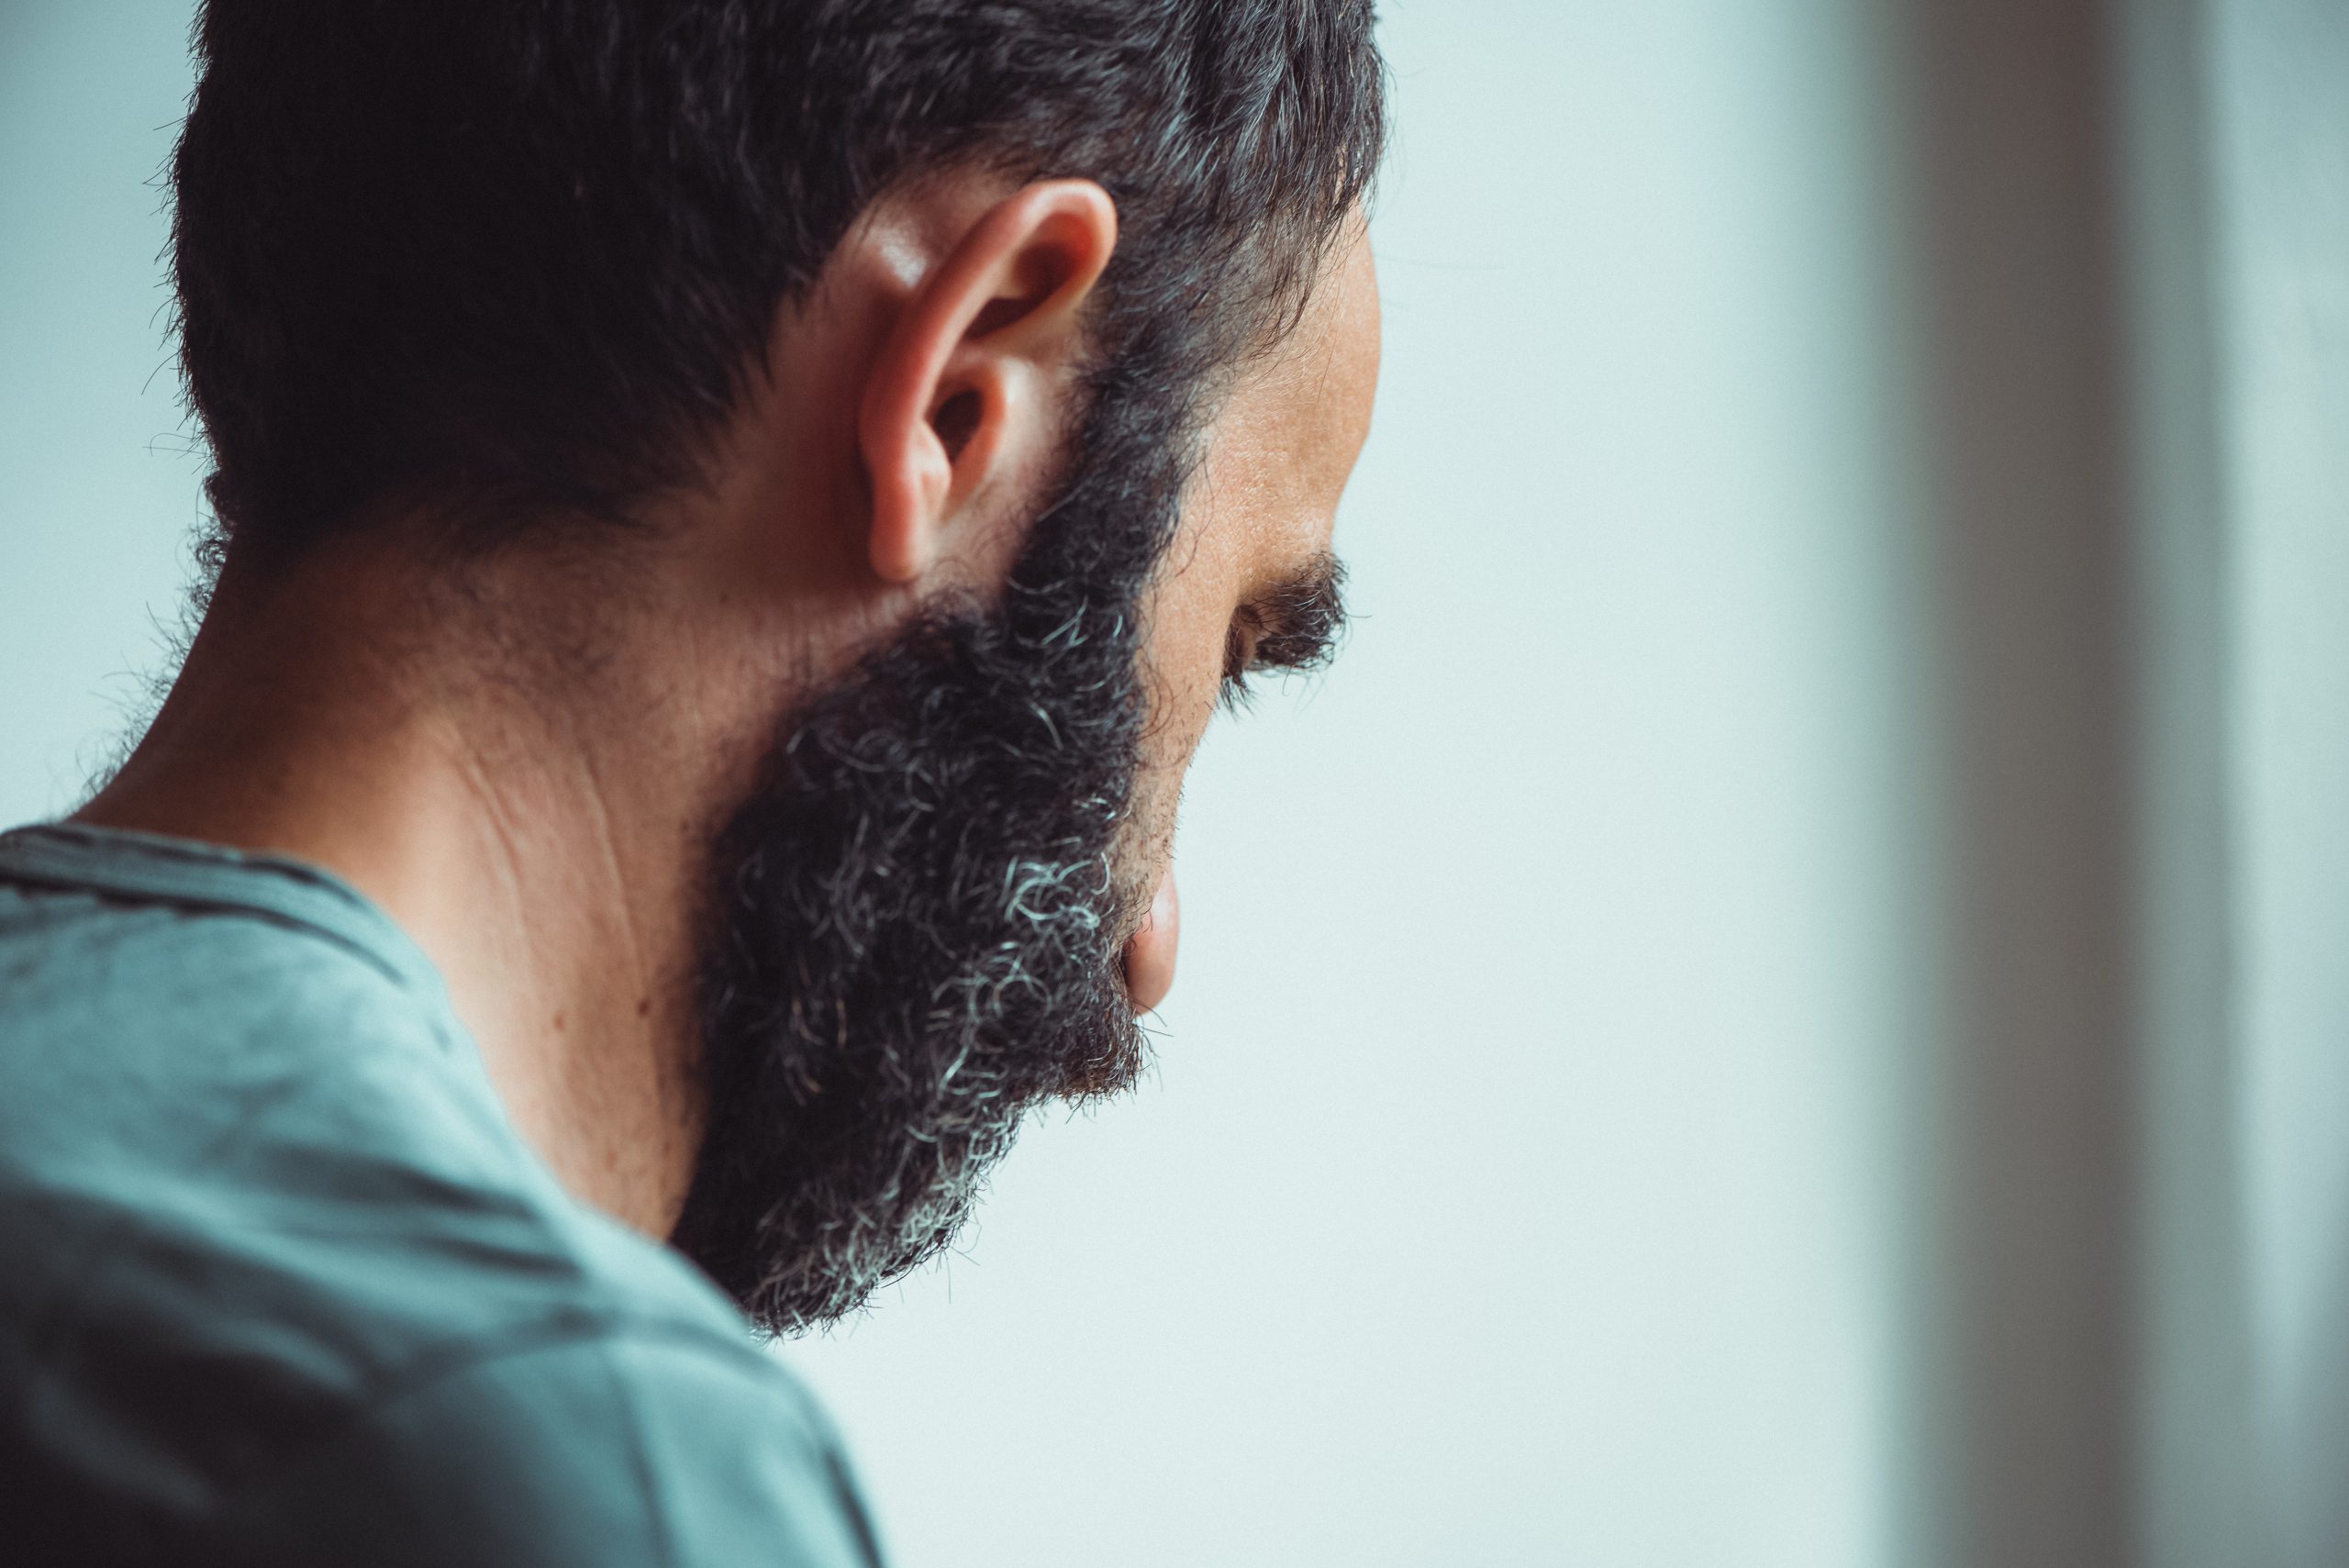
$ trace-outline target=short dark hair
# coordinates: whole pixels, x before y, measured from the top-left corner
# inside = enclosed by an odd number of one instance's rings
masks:
[[[174,160],[174,248],[184,382],[211,445],[217,549],[291,553],[391,504],[433,503],[484,541],[546,514],[624,521],[646,497],[693,480],[762,354],[778,308],[805,292],[856,217],[893,185],[947,166],[981,165],[1017,178],[1091,177],[1120,206],[1121,239],[1091,322],[1096,353],[1205,375],[1281,332],[1375,172],[1384,138],[1383,76],[1369,0],[206,0],[195,27],[201,77]]]

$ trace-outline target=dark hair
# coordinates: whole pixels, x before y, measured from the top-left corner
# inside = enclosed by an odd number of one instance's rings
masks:
[[[1375,168],[1383,137],[1383,80],[1369,0],[206,0],[196,28],[202,75],[175,158],[175,257],[185,382],[215,456],[216,549],[288,553],[388,504],[433,502],[484,541],[546,513],[622,521],[647,495],[692,481],[765,346],[776,309],[806,290],[858,214],[896,183],[945,167],[978,163],[1017,178],[1082,176],[1100,181],[1120,206],[1121,239],[1090,326],[1105,363],[1141,348],[1152,366],[1202,378],[1282,331]]]

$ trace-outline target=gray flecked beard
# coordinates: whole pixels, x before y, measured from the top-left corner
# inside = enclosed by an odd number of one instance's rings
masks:
[[[715,839],[699,995],[710,1118],[675,1242],[769,1331],[783,1335],[838,1318],[951,1243],[1028,1115],[1045,1102],[1108,1096],[1132,1084],[1148,1058],[1121,975],[1122,950],[1148,899],[1117,867],[1131,814],[1145,713],[1138,603],[1174,528],[1185,470],[1175,406],[1096,409],[1057,502],[1040,517],[999,605],[937,606],[783,723],[754,790]]]

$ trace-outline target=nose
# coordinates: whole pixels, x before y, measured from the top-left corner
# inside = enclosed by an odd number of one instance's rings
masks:
[[[1148,1011],[1159,1006],[1170,992],[1174,979],[1179,930],[1179,903],[1174,873],[1171,866],[1163,877],[1143,924],[1130,940],[1124,954],[1124,972],[1129,996],[1136,1011]]]

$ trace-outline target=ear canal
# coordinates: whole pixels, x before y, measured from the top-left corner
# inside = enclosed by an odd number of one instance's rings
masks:
[[[984,403],[977,391],[964,390],[950,397],[931,417],[930,423],[951,462],[958,460],[976,429],[984,413]]]

